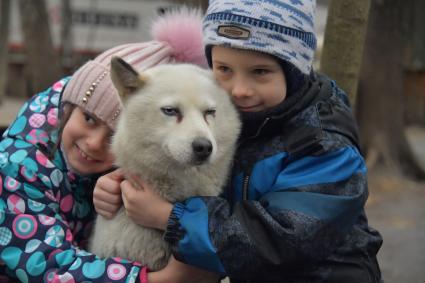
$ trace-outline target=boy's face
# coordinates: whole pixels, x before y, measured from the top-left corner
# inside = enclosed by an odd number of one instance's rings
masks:
[[[62,133],[62,145],[68,162],[72,169],[79,173],[79,174],[86,175],[105,172],[112,167],[114,160],[112,152],[110,150],[110,140],[112,133],[111,129],[104,123],[93,116],[85,112],[79,107],[75,107],[70,115],[69,119],[66,123]]]
[[[240,111],[249,112],[258,112],[275,106],[282,102],[286,96],[286,83],[285,76],[281,67],[276,59],[269,55],[253,51],[220,46],[214,46],[212,49],[212,62],[214,75],[219,84],[230,94],[233,102],[238,107]]]

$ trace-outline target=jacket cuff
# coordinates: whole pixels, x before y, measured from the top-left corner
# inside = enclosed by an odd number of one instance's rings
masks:
[[[147,274],[149,270],[148,270],[147,266],[144,266],[140,272],[139,275],[139,279],[140,283],[148,283],[148,278]]]
[[[185,209],[184,205],[181,203],[175,203],[168,219],[167,226],[164,235],[164,240],[166,241],[173,246],[177,244],[179,240],[183,237],[184,233],[183,229],[180,225],[179,221],[181,217],[184,213]]]

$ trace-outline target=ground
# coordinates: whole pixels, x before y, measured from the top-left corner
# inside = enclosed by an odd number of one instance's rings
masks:
[[[415,182],[406,179],[400,176],[374,172],[369,174],[369,187],[370,195],[366,206],[366,210],[369,220],[370,225],[379,231],[382,235],[384,240],[383,245],[378,255],[378,258],[385,283],[425,283],[425,191],[425,182]],[[425,128],[417,127],[410,127],[407,130],[409,140],[418,158],[425,167]]]

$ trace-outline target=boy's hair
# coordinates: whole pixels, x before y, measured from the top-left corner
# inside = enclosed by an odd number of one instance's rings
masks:
[[[314,31],[314,20],[316,0],[261,0],[257,1],[239,0],[210,0],[209,6],[203,22],[205,53],[211,66],[211,46],[218,45],[261,52],[272,55],[283,61],[281,64],[289,81],[299,76],[307,77],[311,73],[316,43],[316,37]]]
[[[86,112],[92,114],[105,123],[114,131],[117,120],[122,108],[122,103],[110,77],[110,61],[113,56],[118,56],[134,67],[138,71],[142,71],[159,64],[172,63],[193,63],[203,67],[207,66],[202,43],[202,15],[199,10],[183,7],[177,10],[172,10],[154,22],[152,28],[153,41],[138,43],[125,44],[110,49],[99,55],[93,60],[86,63],[76,71],[66,86],[62,98],[62,103],[71,103],[82,108]]]

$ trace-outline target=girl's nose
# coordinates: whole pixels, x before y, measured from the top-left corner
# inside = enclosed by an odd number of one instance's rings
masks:
[[[108,149],[109,143],[109,136],[110,136],[109,132],[103,129],[99,129],[97,130],[92,132],[88,138],[86,142],[89,149],[96,152],[105,151]]]

